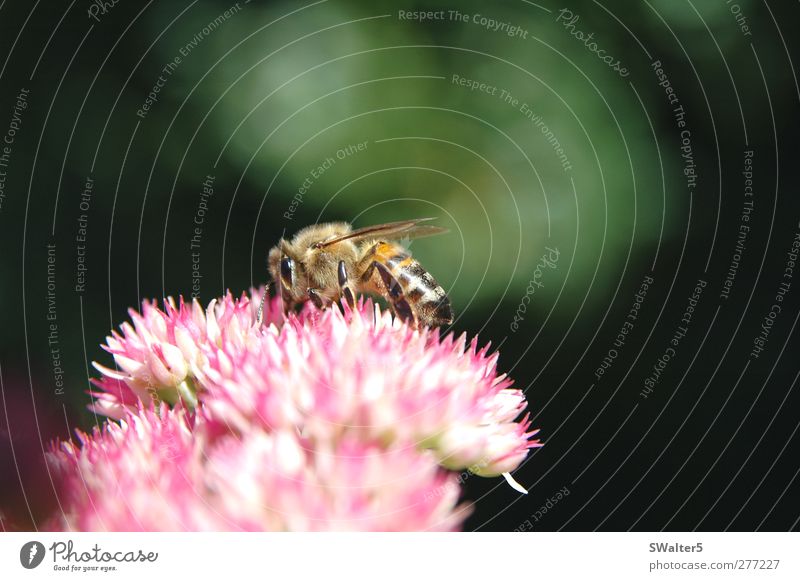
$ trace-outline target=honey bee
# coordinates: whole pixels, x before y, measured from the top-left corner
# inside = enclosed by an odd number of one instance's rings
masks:
[[[312,225],[298,231],[290,241],[283,239],[270,250],[268,261],[271,277],[280,290],[285,310],[308,299],[321,309],[343,298],[353,308],[357,293],[370,293],[384,297],[398,317],[415,327],[449,325],[454,320],[449,298],[444,290],[399,241],[444,233],[446,229],[420,223],[431,219],[418,219],[383,224],[354,230],[350,224],[341,222]]]

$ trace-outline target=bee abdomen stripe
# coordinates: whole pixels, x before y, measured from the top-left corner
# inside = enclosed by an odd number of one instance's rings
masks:
[[[418,286],[410,287],[406,292],[406,296],[415,303],[420,301],[426,295],[426,291]]]
[[[408,253],[404,252],[399,252],[386,260],[387,266],[392,269],[399,267],[404,267],[408,263],[412,261],[411,257]]]
[[[412,259],[407,266],[402,266],[395,269],[395,276],[409,291],[413,288],[420,288],[424,291],[434,291],[438,285],[431,275],[424,270],[416,261]]]
[[[403,265],[402,270],[403,272],[420,279],[424,279],[426,276],[430,277],[426,270],[420,265],[420,263],[413,259],[410,259],[407,264]]]

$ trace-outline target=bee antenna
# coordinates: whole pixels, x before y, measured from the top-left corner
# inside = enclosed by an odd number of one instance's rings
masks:
[[[268,282],[265,286],[263,295],[262,295],[260,303],[257,312],[257,318],[258,326],[261,327],[263,323],[263,310],[266,298],[268,294],[270,283]]]

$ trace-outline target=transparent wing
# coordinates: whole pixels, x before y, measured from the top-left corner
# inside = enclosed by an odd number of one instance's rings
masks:
[[[445,233],[448,229],[430,225],[420,225],[420,223],[435,219],[433,218],[424,218],[420,219],[394,222],[360,228],[351,232],[316,244],[318,248],[329,246],[345,240],[355,241],[380,238],[385,240],[398,239],[413,239]]]

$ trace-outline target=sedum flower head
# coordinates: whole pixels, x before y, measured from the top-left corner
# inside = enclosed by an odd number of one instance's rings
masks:
[[[192,419],[183,409],[141,409],[118,423],[109,422],[89,435],[79,434],[80,445],[65,443],[51,454],[51,461],[67,490],[67,510],[50,525],[54,529],[102,531],[248,530],[256,531],[393,530],[455,530],[469,513],[465,507],[457,506],[459,491],[455,474],[442,471],[431,456],[416,453],[412,447],[389,448],[346,438],[334,444],[315,447],[295,432],[253,430],[245,434],[211,437],[206,423],[201,418]]]
[[[525,415],[526,398],[497,367],[498,355],[463,336],[413,329],[369,301],[360,301],[356,308],[318,310],[308,303],[298,314],[283,316],[279,299],[261,301],[262,290],[235,299],[229,294],[205,307],[166,300],[164,310],[149,302],[107,339],[106,350],[112,354],[118,370],[95,364],[104,376],[94,384],[92,409],[116,420],[55,449],[51,458],[71,495],[57,527],[86,530],[454,530],[468,513],[458,502],[459,489],[452,470],[467,469],[481,476],[507,475],[524,461],[529,448],[540,445]]]
[[[530,442],[529,421],[515,422],[526,406],[522,390],[510,389],[511,381],[496,371],[498,354],[488,355],[488,346],[479,349],[475,338],[468,344],[464,335],[456,339],[451,333],[442,340],[437,330],[415,330],[366,301],[350,314],[332,308],[321,313],[310,308],[299,317],[292,317],[280,328],[272,326],[264,330],[257,342],[217,345],[208,350],[205,365],[194,370],[204,389],[205,415],[224,430],[242,430],[256,422],[268,430],[296,426],[304,436],[318,440],[334,440],[349,434],[389,444],[398,441],[414,442],[418,448],[432,450],[443,466],[454,470],[468,468],[481,475],[494,476],[516,469],[535,442]]]
[[[163,312],[154,302],[143,301],[142,313],[129,309],[132,324],[125,321],[121,326],[121,333],[113,331],[102,347],[113,356],[117,369],[113,370],[94,361],[93,366],[104,375],[101,379],[93,382],[98,389],[91,392],[95,399],[92,409],[98,413],[119,419],[124,416],[124,408],[141,401],[147,404],[165,402],[172,405],[181,400],[192,409],[197,403],[197,382],[191,371],[192,366],[203,365],[206,350],[212,346],[241,344],[253,338],[261,294],[255,293],[252,301],[245,295],[235,301],[230,294],[218,300],[213,300],[205,310],[196,299],[188,306],[181,297],[177,308],[172,298],[165,300]],[[276,312],[268,312],[272,318]]]

